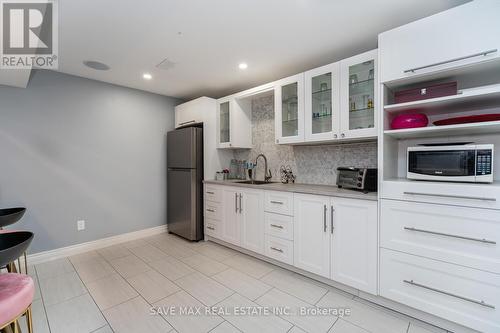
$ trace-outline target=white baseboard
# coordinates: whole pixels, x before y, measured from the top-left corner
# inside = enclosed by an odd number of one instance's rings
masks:
[[[85,252],[102,248],[129,241],[162,233],[167,231],[167,224],[150,228],[127,233],[78,244],[47,251],[40,252],[28,255],[28,262],[30,265],[34,265],[53,260],[74,255]]]

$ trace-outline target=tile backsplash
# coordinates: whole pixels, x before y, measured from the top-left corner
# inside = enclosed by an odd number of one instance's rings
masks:
[[[252,100],[252,131],[253,149],[234,150],[234,159],[254,161],[258,154],[263,153],[267,158],[273,176],[272,181],[280,181],[279,169],[281,165],[290,166],[296,176],[296,183],[336,185],[336,170],[338,166],[377,167],[377,142],[326,145],[300,146],[279,145],[275,144],[274,114],[274,100],[272,95]],[[263,162],[260,158],[256,178],[263,179],[264,175]]]

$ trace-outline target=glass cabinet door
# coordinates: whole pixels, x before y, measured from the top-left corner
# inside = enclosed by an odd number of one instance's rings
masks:
[[[295,82],[282,86],[281,89],[282,95],[281,99],[282,109],[282,136],[285,137],[298,136],[298,84],[299,83]]]
[[[329,140],[337,138],[339,126],[339,114],[338,110],[339,102],[339,63],[335,63],[311,70],[305,73],[305,140],[310,141]]]
[[[302,142],[304,137],[304,90],[304,78],[303,73],[280,80],[275,87],[275,117],[276,143],[282,144],[289,143]]]
[[[375,129],[376,115],[377,85],[377,70],[376,66],[377,60],[377,50],[373,50],[342,61],[341,60],[342,97],[341,116],[342,120],[341,133],[341,138],[373,137],[377,134]]]
[[[231,102],[228,101],[221,103],[219,105],[219,143],[229,143],[230,141],[230,103]]]

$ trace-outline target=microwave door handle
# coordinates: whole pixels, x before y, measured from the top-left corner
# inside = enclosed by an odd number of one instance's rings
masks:
[[[442,194],[420,193],[422,192],[406,192],[406,191],[402,194],[409,195],[427,196],[438,197],[450,198],[459,199],[477,200],[486,201],[490,201],[495,202],[496,198],[483,197],[467,196],[454,195]]]

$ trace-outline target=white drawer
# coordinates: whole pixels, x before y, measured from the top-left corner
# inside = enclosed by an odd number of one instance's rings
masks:
[[[206,217],[204,222],[205,230],[205,235],[207,235],[213,237],[220,237],[219,222],[219,221],[212,220],[207,218]]]
[[[381,204],[380,234],[382,247],[475,268],[500,274],[500,211],[496,210],[450,206],[390,200],[382,199]]]
[[[275,237],[269,235],[265,235],[265,249],[264,254],[269,257],[274,259],[285,263],[293,266],[293,241],[286,240]]]
[[[286,215],[293,216],[293,193],[289,192],[269,191],[265,191],[265,211],[275,213]]]
[[[381,197],[385,199],[389,199],[442,204],[470,207],[496,209],[500,209],[500,187],[496,184],[472,184],[441,182],[409,181],[401,180],[399,181],[383,181],[380,189]]]
[[[205,200],[211,201],[214,202],[221,202],[222,198],[222,192],[220,188],[219,187],[211,186],[210,184],[206,184],[208,185],[205,185]]]
[[[477,330],[483,332],[500,332],[500,275],[485,272],[402,253],[381,248],[380,279],[380,295],[387,298]]]
[[[212,201],[206,201],[205,204],[205,217],[208,218],[216,220],[220,220],[222,217],[222,208],[220,203],[210,202]]]
[[[272,236],[281,238],[289,240],[293,240],[293,217],[289,216],[265,212],[265,233]]]

